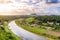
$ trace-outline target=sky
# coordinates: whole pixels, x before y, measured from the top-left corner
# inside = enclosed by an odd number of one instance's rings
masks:
[[[29,15],[35,13],[38,15],[60,15],[60,3],[49,3],[51,4],[45,2],[47,1],[44,0],[0,0],[0,15]],[[59,0],[59,2],[60,2],[60,1]]]

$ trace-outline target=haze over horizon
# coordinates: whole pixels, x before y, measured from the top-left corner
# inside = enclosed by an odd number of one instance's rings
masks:
[[[60,3],[57,3],[53,4],[55,3],[47,4],[46,1],[42,0],[0,0],[0,15],[29,15],[33,13],[37,13],[39,16],[39,14],[42,15],[60,15],[60,4],[59,6]]]

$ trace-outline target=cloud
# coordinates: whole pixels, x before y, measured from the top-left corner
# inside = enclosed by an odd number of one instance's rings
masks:
[[[33,13],[37,13],[39,15],[40,14],[40,15],[60,15],[60,12],[59,12],[60,9],[59,8],[60,8],[59,4],[60,5],[60,3],[55,3],[55,4],[54,3],[51,3],[51,4],[47,4],[45,0],[42,0],[42,1],[41,0],[11,0],[11,3],[8,3],[8,4],[0,4],[0,14],[2,13],[3,14],[5,15],[5,14],[11,15],[12,13],[13,15],[29,15]],[[5,14],[4,14],[5,13]]]

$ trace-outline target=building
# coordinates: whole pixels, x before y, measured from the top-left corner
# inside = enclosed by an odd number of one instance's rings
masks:
[[[46,0],[46,3],[58,3],[59,0]]]

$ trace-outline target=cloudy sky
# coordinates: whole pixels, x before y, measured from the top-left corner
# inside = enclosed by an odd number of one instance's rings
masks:
[[[33,13],[37,13],[39,16],[39,14],[42,15],[60,15],[60,3],[53,3],[49,4],[45,2],[47,1],[43,0],[0,0],[0,15],[29,15]]]

